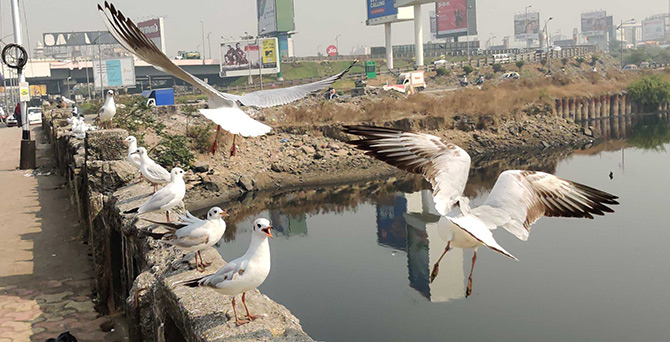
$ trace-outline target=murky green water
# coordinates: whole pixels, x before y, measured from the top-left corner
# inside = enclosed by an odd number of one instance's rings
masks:
[[[260,290],[289,309],[299,318],[306,332],[318,340],[337,341],[667,341],[670,334],[670,268],[666,265],[670,257],[670,226],[668,222],[670,183],[670,132],[667,125],[654,119],[639,119],[616,129],[619,137],[628,136],[629,144],[615,140],[566,156],[566,152],[538,152],[501,161],[483,161],[471,174],[472,183],[467,190],[476,205],[485,199],[498,174],[508,167],[541,169],[619,195],[621,203],[614,214],[590,220],[543,218],[534,225],[529,241],[522,242],[500,228],[494,234],[499,243],[521,260],[517,262],[481,248],[474,274],[474,294],[465,299],[465,288],[472,252],[456,249],[448,253],[434,284],[428,281],[431,267],[447,244],[436,225],[437,218],[424,183],[414,178],[356,185],[331,190],[321,189],[249,199],[242,205],[247,209],[226,234],[228,240],[218,249],[226,260],[243,254],[248,245],[250,221],[259,216],[270,218],[278,234],[271,242],[272,271]]]

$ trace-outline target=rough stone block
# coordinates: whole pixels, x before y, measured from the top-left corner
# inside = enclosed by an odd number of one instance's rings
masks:
[[[121,160],[126,158],[126,154],[127,148],[124,142],[124,140],[128,135],[127,131],[120,129],[115,129],[111,130],[88,131],[86,137],[86,156],[87,160]]]

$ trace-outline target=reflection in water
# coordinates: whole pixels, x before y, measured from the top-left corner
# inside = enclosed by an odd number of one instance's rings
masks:
[[[610,142],[598,145],[596,150],[586,149],[595,154],[605,150],[614,150],[629,146],[650,150],[662,149],[663,145],[670,142],[670,119],[668,113],[664,113],[640,115],[618,116],[578,122],[582,127],[592,129],[604,139],[617,142]]]
[[[269,217],[273,227],[276,231],[278,235],[287,237],[296,236],[307,235],[307,227],[306,216],[305,214],[297,215],[286,215],[275,209],[269,211]]]
[[[397,194],[394,198],[393,205],[388,205],[380,204],[376,205],[376,217],[378,244],[400,250],[407,251],[407,236],[406,223],[404,215],[407,211],[407,201],[402,194]]]

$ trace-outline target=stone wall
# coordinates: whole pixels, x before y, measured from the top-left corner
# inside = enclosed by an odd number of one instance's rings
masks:
[[[132,341],[313,341],[303,331],[297,318],[284,307],[257,291],[249,292],[246,300],[253,313],[264,313],[265,317],[240,327],[235,326],[230,298],[206,288],[188,288],[172,285],[177,281],[202,276],[183,260],[180,252],[164,243],[145,236],[144,231],[149,228],[148,222],[123,214],[124,210],[137,207],[151,195],[151,185],[136,183],[137,173],[124,159],[126,130],[108,130],[88,132],[86,139],[78,139],[72,134],[66,119],[69,115],[67,110],[46,111],[43,127],[52,144],[60,171],[67,176],[72,201],[84,223],[81,234],[92,250],[96,280],[96,309],[103,314],[124,313]],[[205,259],[212,262],[210,273],[225,264],[216,250],[211,249],[202,254]],[[164,218],[162,213],[153,215],[154,220]]]
[[[599,95],[584,97],[567,97],[555,99],[553,110],[554,114],[561,118],[568,119],[575,121],[585,121],[629,115],[634,114],[643,114],[642,106],[634,101],[632,101],[630,96],[625,92]],[[658,112],[662,113],[670,111],[670,104],[666,103],[658,106]]]

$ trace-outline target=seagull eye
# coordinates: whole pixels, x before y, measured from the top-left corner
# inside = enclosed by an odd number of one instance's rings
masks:
[[[260,228],[261,228],[261,224],[257,224],[257,227]]]

